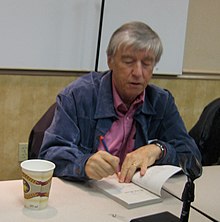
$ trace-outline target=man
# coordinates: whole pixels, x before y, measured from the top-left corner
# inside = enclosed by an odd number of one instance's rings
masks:
[[[140,169],[140,174],[144,175],[148,167],[155,164],[166,164],[179,165],[179,156],[183,154],[201,160],[199,151],[194,141],[188,134],[170,92],[149,84],[153,71],[154,66],[159,62],[162,52],[162,45],[159,37],[150,27],[141,22],[130,22],[122,26],[112,34],[107,50],[107,60],[110,71],[102,73],[93,72],[78,79],[65,88],[57,97],[57,107],[53,121],[51,125],[45,134],[39,157],[56,163],[55,176],[73,180],[86,180],[93,179],[98,180],[113,174],[117,173],[120,182],[130,182],[134,173]],[[191,165],[190,160],[187,164]]]

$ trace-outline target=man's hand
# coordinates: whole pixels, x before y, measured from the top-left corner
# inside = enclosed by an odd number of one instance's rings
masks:
[[[115,174],[113,173],[118,173],[119,163],[120,161],[118,157],[112,155],[105,151],[99,151],[93,155],[88,159],[85,167],[85,171],[88,177],[91,179],[99,180],[103,178]]]
[[[151,144],[141,147],[130,153],[128,153],[122,165],[121,171],[119,175],[119,182],[124,182],[129,183],[137,169],[140,169],[140,174],[141,176],[145,175],[146,172],[148,167],[154,164],[157,159],[159,159],[161,152],[160,148],[158,147],[154,144]]]

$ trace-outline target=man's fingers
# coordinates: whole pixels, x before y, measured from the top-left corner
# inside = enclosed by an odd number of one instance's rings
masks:
[[[137,169],[137,167],[135,163],[134,163],[129,166],[131,167],[126,167],[122,168],[119,178],[119,182],[120,182],[124,183],[122,182],[128,183],[130,182],[133,176]]]
[[[87,176],[91,178],[91,179],[95,179],[98,180],[118,172],[119,160],[119,158],[112,155],[104,151],[99,151],[88,159],[87,163],[85,168]]]
[[[101,153],[104,160],[111,166],[115,173],[118,173],[120,160],[119,157],[112,155],[104,151],[104,152]]]
[[[144,176],[146,172],[148,167],[147,163],[144,162],[141,167],[140,170],[140,176]]]

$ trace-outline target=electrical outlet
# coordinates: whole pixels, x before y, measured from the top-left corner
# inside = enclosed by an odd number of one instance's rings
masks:
[[[20,143],[19,142],[18,151],[18,158],[19,162],[21,162],[28,159],[28,143],[22,143],[24,142]]]

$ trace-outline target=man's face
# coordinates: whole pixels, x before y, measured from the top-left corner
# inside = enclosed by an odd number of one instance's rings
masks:
[[[121,48],[117,51],[113,57],[108,57],[108,66],[112,72],[112,76],[116,89],[120,96],[122,100],[125,104],[130,105],[140,93],[142,93],[146,87],[152,76],[153,70],[155,63],[155,56],[148,51],[143,50],[139,51],[135,51],[130,47],[125,48]]]

